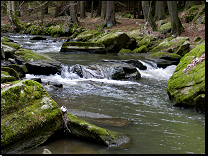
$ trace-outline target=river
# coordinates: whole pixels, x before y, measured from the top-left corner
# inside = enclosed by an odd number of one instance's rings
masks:
[[[48,89],[47,91],[52,98],[57,102],[59,106],[65,105],[70,113],[95,125],[115,131],[123,133],[133,139],[127,146],[115,148],[111,148],[75,139],[61,139],[48,143],[26,152],[24,154],[41,154],[44,148],[48,149],[54,154],[143,154],[200,154],[205,153],[205,114],[201,114],[192,109],[185,109],[172,106],[166,91],[168,80],[173,73],[176,67],[175,65],[169,66],[164,69],[156,67],[154,61],[146,58],[145,55],[138,56],[109,54],[70,53],[59,53],[63,40],[47,36],[47,40],[38,41],[32,40],[28,40],[32,37],[37,35],[2,33],[2,36],[6,36],[16,42],[22,47],[38,53],[44,53],[55,59],[63,64],[63,69],[61,75],[54,75],[44,76],[27,74],[26,78],[40,77],[44,81],[51,81],[58,82],[63,84],[63,88],[55,90]],[[71,67],[77,64],[85,66],[99,64],[101,59],[113,59],[117,60],[130,59],[140,60],[143,64],[147,66],[147,70],[140,70],[141,76],[140,80],[131,81],[109,80],[111,79],[81,78],[70,71]]]

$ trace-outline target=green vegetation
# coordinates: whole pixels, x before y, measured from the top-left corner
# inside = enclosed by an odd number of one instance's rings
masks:
[[[205,101],[204,104],[202,99],[202,104],[200,107],[196,102],[199,97],[197,96],[204,97],[205,89],[205,61],[204,61],[200,64],[198,64],[195,68],[191,70],[186,74],[183,73],[183,70],[187,68],[187,66],[194,58],[202,56],[200,55],[205,52],[205,44],[203,43],[194,48],[181,59],[174,73],[171,77],[168,82],[167,91],[170,98],[176,106],[189,107],[195,107],[196,110],[204,111],[205,105]]]

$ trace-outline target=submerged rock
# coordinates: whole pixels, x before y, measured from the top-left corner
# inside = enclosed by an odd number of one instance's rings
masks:
[[[73,136],[90,141],[91,142],[97,143],[103,145],[110,147],[115,147],[123,145],[128,143],[132,140],[129,137],[121,133],[116,132],[112,131],[102,128],[96,126],[78,118],[75,116],[69,113],[67,113],[67,118],[70,122],[70,129],[72,133],[70,134]]]
[[[34,36],[36,37],[33,37],[29,40],[46,40],[47,38],[39,36]]]
[[[167,92],[171,101],[172,101],[175,106],[186,107],[190,108],[193,107],[198,111],[204,112],[205,110],[205,43],[202,43],[194,48],[181,59],[174,73],[171,77],[168,82],[167,88]]]

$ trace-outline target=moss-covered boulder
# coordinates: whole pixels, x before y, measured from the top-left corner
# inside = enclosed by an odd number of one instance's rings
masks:
[[[126,31],[126,33],[129,37],[134,38],[138,41],[141,41],[143,38],[143,36],[141,32],[140,33],[140,29],[133,29],[135,30],[130,30]]]
[[[2,44],[1,45],[1,60],[5,59],[5,55],[4,50]]]
[[[152,54],[148,56],[148,57],[156,59],[161,59],[170,60],[174,60],[179,62],[179,61],[181,58],[181,56],[173,53],[163,52],[159,52]]]
[[[153,42],[152,41],[154,40],[152,36],[148,35],[146,36],[142,39],[142,40],[138,42],[137,46],[138,48],[144,45],[148,48],[149,47],[153,45]]]
[[[8,72],[10,76],[13,76],[17,81],[19,78],[19,74],[17,73],[18,72],[13,69],[14,68],[6,67],[1,67],[1,71],[3,71]]]
[[[16,78],[15,77],[10,75],[7,71],[2,71],[1,69],[1,83],[12,82],[10,81],[15,81]]]
[[[116,132],[108,130],[107,129],[98,127],[85,121],[80,119],[73,115],[69,113],[66,115],[70,122],[70,128],[72,132],[71,134],[76,137],[87,140],[91,142],[97,143],[106,146],[111,147],[115,147],[128,143],[131,139],[127,136],[121,133]]]
[[[5,37],[4,36],[1,40],[1,49],[2,49],[4,54],[1,54],[5,56],[3,58],[5,59],[10,58],[14,58],[14,52],[19,49],[20,49],[20,46],[17,44],[9,41],[9,39]]]
[[[60,71],[62,67],[61,68],[61,63],[53,59],[46,55],[37,53],[34,52],[26,49],[21,48],[15,52],[14,55],[15,59],[19,62],[26,65],[28,72],[28,73],[33,74],[42,75],[46,75],[55,74]]]
[[[130,39],[130,37],[126,34],[122,32],[113,32],[108,34],[107,34],[103,36],[96,41],[96,43],[103,43],[105,46],[108,52],[113,52],[118,53],[121,49],[126,47],[127,44]]]
[[[80,42],[67,42],[63,43],[63,44],[60,51],[63,52],[85,52],[100,53],[104,53],[106,52],[106,48],[105,48],[104,44],[100,43],[84,42],[78,41]]]
[[[119,52],[119,54],[130,54],[131,52],[131,50],[130,49],[126,49],[122,48]]]
[[[149,51],[150,53],[153,52],[168,52],[177,54],[183,56],[187,53],[189,52],[189,48],[190,44],[189,39],[188,37],[179,37],[175,38],[171,37],[169,38],[167,38],[162,41],[161,42],[160,44]]]
[[[87,41],[93,38],[94,38],[100,34],[101,34],[101,32],[97,30],[93,30],[91,31],[85,31],[76,36],[75,40],[80,41],[86,42]]]
[[[133,50],[132,53],[146,53],[148,49],[147,49],[146,45],[142,45],[142,46]]]
[[[26,66],[25,65],[11,64],[12,65],[7,65],[3,67],[8,67],[14,69],[18,74],[20,78],[26,77],[25,76],[25,75],[28,71]]]
[[[61,124],[63,120],[62,117],[62,113],[58,106],[56,102],[54,102],[45,90],[42,85],[37,82],[30,80],[23,80],[19,81],[15,81],[8,87],[1,89],[1,154],[12,153],[17,153],[27,149],[33,148],[43,143],[58,129],[59,129]]]
[[[186,107],[193,107],[198,111],[205,111],[205,45],[206,44],[202,43],[191,50],[191,51],[181,58],[180,63],[178,64],[176,69],[174,73],[171,77],[168,82],[167,88],[167,92],[171,101],[172,101],[175,106]]]
[[[169,23],[162,24],[160,27],[159,32],[163,34],[168,33],[172,32],[171,31],[171,22],[167,22]]]

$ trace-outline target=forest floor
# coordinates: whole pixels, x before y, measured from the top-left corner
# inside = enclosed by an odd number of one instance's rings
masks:
[[[205,24],[194,24],[194,22],[192,22],[186,23],[184,17],[183,19],[184,12],[180,12],[178,17],[181,17],[181,22],[185,29],[181,32],[180,36],[183,37],[189,37],[190,43],[191,44],[195,43],[196,45],[199,44],[193,41],[198,37],[202,38],[201,39],[201,41],[205,39]],[[140,26],[145,24],[145,20],[143,19],[123,18],[121,17],[121,13],[116,13],[116,21],[118,23],[114,26],[110,28],[105,28],[104,31],[120,30],[124,32],[132,28],[136,28]],[[80,27],[84,27],[86,31],[87,30],[92,30],[100,28],[104,21],[104,20],[99,17],[95,17],[91,18],[89,13],[87,11],[86,15],[88,16],[84,19],[80,19],[78,16],[78,20],[80,24]],[[55,19],[54,14],[49,12],[49,14],[48,15],[44,15],[44,25],[45,25],[51,22],[56,22],[57,24],[66,21],[67,16],[56,17]],[[24,14],[18,19],[22,22],[26,23],[30,23],[36,21],[38,25],[39,22],[40,24],[40,15],[34,14],[33,14],[29,16],[25,14]],[[171,34],[162,34],[157,31],[153,31],[152,32],[150,28],[147,30],[150,30],[150,35],[156,36],[161,36],[164,38]],[[4,24],[9,23],[8,17],[5,15],[1,15],[1,24]],[[165,23],[170,22],[170,18],[169,16],[165,19]],[[144,32],[142,29],[140,33]]]

